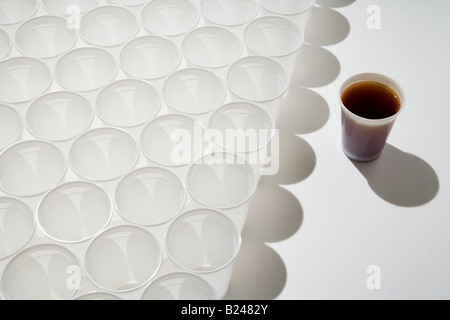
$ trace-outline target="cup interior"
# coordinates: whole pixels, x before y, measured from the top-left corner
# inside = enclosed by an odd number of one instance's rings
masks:
[[[136,289],[149,282],[155,275],[160,267],[162,259],[162,251],[159,243],[152,234],[141,228],[133,226],[119,226],[106,230],[99,235],[90,243],[85,256],[85,270],[88,276],[94,284],[103,289],[114,292],[124,292]]]
[[[261,0],[261,6],[267,10],[273,13],[285,15],[293,15],[300,14],[309,10],[315,4],[316,0],[280,0],[276,1],[270,0]]]
[[[52,190],[43,198],[38,207],[37,214],[38,223],[42,231],[51,238],[61,242],[70,243],[85,241],[99,233],[107,225],[111,218],[113,210],[112,202],[107,194],[103,189],[96,185],[79,181],[81,182],[71,182],[60,186]]]
[[[53,14],[64,16],[70,16],[75,17],[93,8],[98,4],[99,0],[41,0],[41,3],[44,9]]]
[[[0,29],[0,60],[4,59],[10,52],[12,46],[12,42],[7,32],[2,29]]]
[[[237,35],[227,29],[219,27],[201,27],[192,31],[185,37],[182,45],[183,49],[184,55],[189,62],[195,65],[206,68],[219,68],[228,66],[239,58],[243,50],[241,42]]]
[[[41,139],[49,141],[63,141],[71,139],[77,136],[88,129],[93,120],[94,114],[91,106],[87,99],[77,93],[65,91],[57,91],[42,96],[33,102],[27,110],[26,119],[27,126],[32,134]]]
[[[177,68],[181,62],[181,54],[176,45],[169,40],[168,39],[156,36],[142,36],[131,41],[124,47],[120,55],[120,62],[123,71],[129,75],[136,78],[149,80],[162,78],[177,69]]]
[[[259,8],[259,4],[257,0],[201,0],[201,6],[202,14],[205,19],[212,23],[224,26],[235,26],[243,24],[249,21],[256,16]]]
[[[23,0],[19,1],[15,0],[3,0],[1,4],[0,17],[0,25],[9,25],[16,24],[25,20],[32,16],[38,9],[39,3],[37,0]]]
[[[13,108],[6,105],[0,104],[0,150],[4,149],[12,144],[19,138],[22,133],[23,129],[23,122],[21,117],[19,113]]]
[[[11,198],[4,197],[0,197],[0,233],[2,240],[0,244],[0,260],[4,259],[18,252],[30,239],[34,233],[35,227],[35,221],[34,216],[30,208],[24,203],[22,201]]]
[[[97,109],[97,113],[102,120],[111,125],[121,127],[131,127],[140,125],[153,119],[160,111],[162,103],[159,93],[153,86],[143,81],[132,79],[120,80],[109,85],[102,90],[98,96],[96,105]]]
[[[14,145],[4,150],[0,157],[0,188],[10,194],[17,196],[32,196],[41,194],[49,190],[62,180],[66,172],[66,161],[62,152],[54,146],[46,142],[40,141],[26,141]]]
[[[36,245],[21,252],[12,259],[5,268],[1,281],[1,292],[4,299],[11,300],[67,300],[72,298],[77,291],[77,283],[81,282],[82,278],[82,273],[80,264],[76,256],[70,251],[64,247],[50,244]],[[67,280],[72,274],[73,282]]]
[[[186,199],[186,191],[184,185],[176,175],[164,169],[147,167],[135,171],[127,175],[119,184],[116,190],[116,205],[119,213],[126,219],[131,222],[136,224],[149,226],[161,224],[170,220],[181,211],[184,206]]]

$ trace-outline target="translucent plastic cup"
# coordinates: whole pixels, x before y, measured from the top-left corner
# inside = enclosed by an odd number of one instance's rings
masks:
[[[107,300],[122,300],[117,296],[109,293],[103,292],[91,292],[86,294],[85,294],[76,298],[75,300],[98,301]]]
[[[64,178],[67,167],[67,162],[62,152],[55,146],[49,143],[41,141],[24,141],[16,144],[4,150],[0,155],[0,189],[9,194],[16,196],[35,196],[43,193],[49,190],[59,183]]]
[[[99,0],[41,0],[41,3],[44,9],[53,14],[64,16],[74,16],[74,18],[78,19],[77,15],[80,15],[93,8],[98,4]]]
[[[184,166],[193,162],[197,159],[202,156],[204,150],[208,142],[206,139],[204,127],[198,122],[186,115],[165,115],[157,118],[150,122],[144,129],[141,136],[141,146],[142,152],[146,158],[156,164],[164,166],[173,167]]]
[[[288,74],[292,74],[294,69],[299,51],[304,42],[304,34],[295,22],[287,18],[279,16],[268,16],[259,18],[249,23],[244,32],[244,39],[247,47],[250,54],[255,55],[268,56],[276,59],[283,64]]]
[[[123,7],[111,5],[109,6],[102,6],[94,9],[84,14],[80,21],[80,36],[87,42],[93,45],[104,47],[110,47],[122,44],[132,39],[137,33],[140,27],[137,18],[133,12]]]
[[[2,240],[0,243],[0,260],[7,258],[18,252],[29,242],[35,231],[35,221],[33,213],[29,207],[26,204],[19,200],[7,197],[0,197],[0,237]]]
[[[12,46],[12,42],[10,38],[8,33],[2,29],[0,29],[0,60],[2,60],[7,57],[11,50]]]
[[[141,15],[141,21],[144,28],[149,32],[155,35],[170,37],[179,36],[195,28],[199,21],[200,15],[196,6],[189,0],[151,0],[143,9]]]
[[[218,108],[225,100],[227,93],[226,88],[222,80],[214,72],[199,68],[189,68],[180,70],[168,77],[163,86],[162,94],[164,100],[169,108],[176,112],[191,115],[196,115],[205,114]]]
[[[187,192],[185,186],[177,176],[171,172],[164,169],[153,167],[145,167],[134,171],[123,178],[117,187],[115,195],[117,212],[125,219],[135,224],[146,226],[157,226],[165,223],[169,221],[181,212],[186,202]]]
[[[255,103],[263,107],[276,119],[279,109],[280,99],[287,90],[290,82],[289,77],[283,65],[273,58],[262,56],[251,56],[240,59],[230,66],[227,75],[227,79],[228,87],[234,96],[234,100],[243,100],[249,102]]]
[[[46,91],[50,86],[52,82],[52,75],[48,66],[39,60],[33,58],[23,57],[14,57],[0,62],[0,102],[9,103],[21,103],[31,101]]]
[[[76,293],[83,276],[81,266],[77,257],[68,249],[61,246],[49,244],[44,244],[29,248],[21,252],[10,261],[4,270],[0,286],[2,297],[7,300],[70,300]]]
[[[81,95],[73,92],[65,91],[58,91],[46,94],[40,97],[33,102],[28,109],[26,115],[26,124],[29,131],[38,138],[49,141],[65,141],[74,138],[89,128],[94,118],[94,114],[93,109],[87,99]]]
[[[155,36],[143,36],[130,41],[122,50],[120,56],[120,62],[122,70],[127,74],[138,79],[151,80],[163,78],[177,69],[181,62],[181,53],[175,44],[166,38]]]
[[[10,25],[19,23],[29,18],[35,14],[38,9],[39,5],[38,0],[19,0],[21,1],[13,0],[2,0],[0,10],[0,25]]]
[[[134,127],[151,121],[160,111],[162,103],[162,99],[158,91],[151,85],[144,81],[133,79],[126,79],[114,82],[103,89],[98,96],[96,106],[99,117],[106,123],[113,126],[122,127]]]
[[[67,26],[67,21],[65,18],[54,16],[41,16],[28,20],[19,26],[14,37],[15,44],[18,50],[25,55],[40,58],[50,58],[58,56],[66,52],[75,45],[78,37],[76,30]]]
[[[91,47],[85,47],[83,48],[75,49],[62,56],[57,63],[55,69],[55,73],[56,79],[61,86],[69,90],[83,92],[93,91],[99,89],[113,81],[118,71],[118,67],[114,57],[107,51],[99,48]]]
[[[312,9],[315,4],[316,0],[276,0],[278,1],[270,0],[261,0],[261,6],[263,10],[263,14],[268,15],[273,15],[273,14],[285,16],[295,21],[299,26],[302,31],[305,31],[306,26],[309,18],[311,14]]]
[[[258,183],[258,176],[253,166],[240,156],[233,154],[216,152],[205,156],[195,162],[190,168],[187,177],[187,188],[192,198],[202,206],[222,211],[233,220],[239,229],[243,228],[247,214],[247,205],[256,190]]]
[[[18,112],[14,109],[6,105],[0,104],[0,151],[6,148],[18,140],[22,133],[24,125],[22,118]]]
[[[108,229],[93,239],[88,248],[85,257],[85,271],[88,277],[95,285],[104,290],[112,292],[126,292],[134,290],[147,284],[156,274],[160,267],[162,259],[162,250],[160,244],[153,235],[141,227],[123,225]]]
[[[365,162],[371,161],[377,159],[381,154],[385,146],[386,142],[398,116],[403,111],[405,104],[405,96],[401,87],[393,80],[383,75],[367,73],[353,76],[343,83],[340,92],[340,100],[342,119],[342,148],[347,157],[354,161]],[[394,95],[400,100],[400,107],[393,115],[383,118],[370,118],[359,115],[350,110],[343,100],[343,95],[347,88],[352,85],[363,82],[377,83],[383,85],[391,90]],[[387,106],[381,105],[376,105],[375,102],[369,102],[368,108],[376,109],[381,109]]]
[[[190,211],[178,217],[171,225],[167,231],[166,235],[165,244],[169,258],[178,266],[184,270],[199,275],[209,283],[216,292],[219,299],[224,297],[228,288],[234,261],[240,249],[241,243],[241,235],[235,224],[227,217],[220,212],[208,209],[197,209],[199,210]]]
[[[242,26],[250,21],[257,15],[259,8],[259,4],[258,0],[201,0],[201,11],[204,18],[210,23],[227,27],[237,31],[236,27]]]
[[[160,277],[148,285],[142,297],[142,300],[217,300],[216,293],[209,283],[197,275],[185,272],[178,272],[176,273],[171,273]]]
[[[133,137],[125,131],[115,128],[99,128],[88,131],[76,139],[70,150],[69,159],[72,170],[80,176],[90,180],[101,181],[106,181],[115,179],[126,174],[134,168],[139,158],[139,149]]]
[[[187,34],[182,43],[183,52],[184,56],[191,66],[196,67],[200,67],[210,69],[217,73],[226,73],[226,68],[238,59],[241,55],[243,50],[243,46],[238,36],[231,31],[225,28],[214,26],[199,27]]]
[[[113,206],[112,201],[107,193],[103,189],[96,185],[89,183],[80,181],[78,182],[71,182],[58,186],[45,195],[39,204],[37,210],[37,219],[40,229],[50,238],[60,242],[69,243],[73,243],[85,241],[93,237],[104,229],[112,218],[113,210]]]

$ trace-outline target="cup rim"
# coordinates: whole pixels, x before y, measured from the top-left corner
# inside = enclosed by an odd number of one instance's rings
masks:
[[[0,33],[4,35],[8,42],[7,43],[8,47],[3,56],[0,56],[0,61],[6,58],[10,53],[12,49],[13,45],[13,41],[11,37],[8,32],[7,32],[2,28],[0,26]]]
[[[248,39],[247,34],[251,26],[252,26],[258,22],[266,20],[273,19],[283,20],[288,23],[291,24],[294,29],[296,34],[299,35],[299,42],[295,49],[289,52],[279,55],[267,56],[274,58],[281,58],[286,57],[293,54],[298,51],[302,47],[305,42],[305,33],[303,32],[295,21],[288,17],[272,15],[265,16],[259,17],[251,21],[246,27],[243,34],[243,39],[246,45],[249,49],[253,51],[253,50],[248,43]],[[258,55],[262,55],[259,52]]]
[[[194,272],[201,275],[205,275],[217,272],[222,270],[233,264],[236,258],[239,253],[242,246],[242,237],[241,233],[234,222],[224,213],[216,209],[208,208],[198,208],[183,213],[173,220],[165,232],[164,237],[164,245],[165,251],[171,261],[181,269],[191,273]],[[236,249],[231,258],[225,263],[223,265],[211,270],[192,270],[179,263],[178,259],[174,259],[173,255],[169,249],[168,240],[168,235],[174,225],[181,219],[186,216],[191,215],[197,213],[203,212],[205,211],[211,214],[218,215],[225,219],[232,227],[234,232],[237,236],[237,244]]]
[[[139,21],[136,16],[132,10],[122,5],[114,4],[108,4],[101,6],[96,6],[85,12],[81,18],[80,23],[79,35],[81,39],[82,39],[87,43],[93,46],[96,46],[102,48],[112,48],[120,46],[135,38],[134,37],[138,34],[140,27]],[[132,24],[136,23],[136,27],[132,35],[127,39],[123,41],[114,44],[102,45],[89,40],[81,27],[84,21],[89,15],[93,14],[97,11],[107,10],[112,9],[124,12],[126,12],[131,15],[134,19]]]
[[[155,227],[160,226],[172,220],[182,212],[185,205],[187,201],[187,192],[185,183],[175,174],[171,171],[167,169],[158,167],[143,167],[134,170],[125,175],[118,183],[114,195],[114,206],[118,214],[125,220],[132,224],[147,227]],[[177,180],[180,184],[183,190],[183,199],[181,204],[177,211],[171,214],[171,216],[165,220],[162,221],[155,224],[142,224],[131,220],[127,215],[123,213],[118,204],[119,200],[117,194],[123,182],[128,178],[134,175],[138,174],[142,172],[149,172],[149,171],[162,173],[166,176],[171,176]]]
[[[36,16],[24,21],[20,24],[14,34],[13,43],[14,41],[14,46],[21,54],[26,55],[40,59],[49,59],[57,57],[62,55],[73,49],[78,39],[78,33],[73,29],[67,28],[70,32],[73,38],[70,46],[62,52],[48,56],[31,55],[25,51],[23,49],[19,44],[18,33],[24,27],[28,24],[32,22],[37,20],[52,19],[63,21],[65,26],[66,24],[67,20],[60,16],[52,14],[46,14],[48,15]]]
[[[26,209],[28,210],[31,218],[30,221],[32,222],[32,226],[30,234],[27,237],[26,241],[19,247],[15,250],[13,251],[9,254],[3,257],[0,257],[0,262],[4,261],[19,253],[30,243],[33,238],[36,231],[37,224],[37,220],[31,209],[31,208],[28,204],[16,197],[12,196],[0,196],[0,203],[4,200],[9,201],[16,202],[21,205]],[[1,293],[0,291],[0,295],[1,297]]]
[[[63,161],[63,168],[57,182],[49,188],[46,189],[46,190],[31,194],[16,194],[9,191],[4,188],[0,179],[0,190],[6,194],[14,197],[18,197],[29,198],[44,194],[56,186],[60,184],[63,180],[67,172],[68,168],[68,161],[59,147],[52,143],[46,141],[40,140],[25,140],[27,141],[22,141],[12,145],[5,149],[0,152],[0,160],[2,156],[14,148],[19,148],[25,145],[30,144],[44,144],[50,147],[59,153],[59,155]]]
[[[49,9],[48,6],[46,6],[44,1],[42,0],[41,0],[42,8],[49,13],[60,16],[69,16],[73,14],[73,13],[64,12],[64,13]],[[88,11],[97,6],[100,0],[91,0],[95,2],[92,3],[92,7],[83,10],[82,11],[80,7],[80,10],[79,14],[82,14]]]
[[[302,14],[306,12],[315,6],[316,0],[311,0],[311,1],[310,5],[299,11],[292,12],[286,13],[288,12],[279,12],[275,11],[272,9],[268,8],[267,4],[268,3],[264,2],[268,0],[261,0],[260,3],[263,8],[268,11],[274,14],[279,14],[287,16],[293,16]]]
[[[113,215],[114,207],[112,200],[108,193],[100,185],[86,181],[78,180],[76,181],[72,181],[57,185],[57,186],[47,192],[40,200],[36,208],[36,221],[38,226],[42,233],[52,240],[62,243],[67,244],[72,244],[81,243],[86,241],[94,237],[98,234],[102,232],[108,225],[112,219]],[[68,187],[70,187],[72,186],[81,185],[87,186],[90,188],[96,188],[104,193],[108,202],[109,206],[109,210],[108,218],[106,222],[102,227],[92,235],[88,237],[80,239],[74,240],[64,240],[54,236],[49,233],[43,225],[40,218],[43,203],[54,193],[63,190]]]
[[[397,118],[404,110],[406,106],[406,96],[404,91],[402,87],[394,80],[388,76],[384,75],[385,74],[366,72],[368,73],[359,73],[354,75],[345,80],[339,88],[339,101],[341,108],[346,114],[350,115],[353,119],[357,120],[359,124],[369,126],[380,126],[390,122]],[[371,119],[360,116],[352,112],[346,107],[342,101],[342,95],[345,90],[351,85],[358,82],[364,81],[368,81],[379,82],[375,79],[371,80],[367,80],[366,77],[372,77],[383,80],[390,83],[390,85],[385,85],[387,86],[398,95],[401,103],[401,109],[393,115],[389,117],[378,119]],[[392,86],[397,87],[392,89]]]
[[[0,26],[8,26],[17,25],[27,20],[35,15],[39,8],[40,4],[41,1],[35,0],[31,0],[34,4],[34,8],[31,14],[24,18],[21,18],[21,20],[14,22],[0,23]]]
[[[25,124],[24,117],[14,108],[7,104],[3,103],[0,102],[0,108],[4,108],[9,110],[10,111],[19,119],[20,123],[19,122],[20,127],[20,131],[19,133],[15,138],[10,145],[2,147],[1,145],[0,147],[0,155],[2,151],[15,144],[16,144],[23,133],[24,127],[25,129]]]
[[[90,240],[86,250],[83,256],[83,260],[82,265],[84,270],[87,277],[94,285],[107,292],[112,293],[123,293],[132,292],[137,290],[143,287],[153,280],[158,273],[161,268],[163,261],[164,256],[163,253],[163,248],[160,242],[155,235],[143,227],[137,225],[131,224],[123,224],[114,226],[105,229]],[[121,229],[133,229],[138,230],[143,233],[147,235],[151,238],[157,246],[157,260],[158,260],[156,268],[152,275],[142,283],[135,287],[123,290],[117,289],[106,288],[99,284],[93,278],[88,268],[86,267],[88,258],[87,257],[90,252],[94,243],[95,242],[104,235],[108,233],[113,232]]]
[[[255,5],[255,11],[251,17],[245,21],[237,23],[225,24],[218,23],[217,21],[212,21],[205,13],[204,8],[205,2],[208,0],[201,0],[200,4],[200,8],[201,14],[204,19],[210,23],[217,24],[217,25],[230,28],[242,26],[248,23],[257,16],[260,9],[259,10],[259,5],[258,0],[249,0],[252,1]],[[241,2],[243,1],[239,1],[237,2]]]

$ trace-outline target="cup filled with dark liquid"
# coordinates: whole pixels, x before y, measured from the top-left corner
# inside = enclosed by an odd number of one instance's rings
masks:
[[[376,159],[381,155],[392,128],[398,116],[404,108],[405,98],[403,91],[397,83],[391,79],[382,75],[371,73],[366,73],[353,76],[345,81],[341,88],[340,93],[342,132],[342,147],[345,154],[352,160],[362,162],[368,162]]]

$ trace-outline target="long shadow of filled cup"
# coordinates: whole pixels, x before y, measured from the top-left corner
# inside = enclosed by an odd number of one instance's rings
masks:
[[[405,96],[399,85],[388,77],[382,75],[370,73],[354,75],[342,85],[340,93],[342,133],[342,147],[345,154],[352,160],[362,162],[368,162],[376,159],[381,155],[389,135],[397,118],[404,108],[405,102]]]

